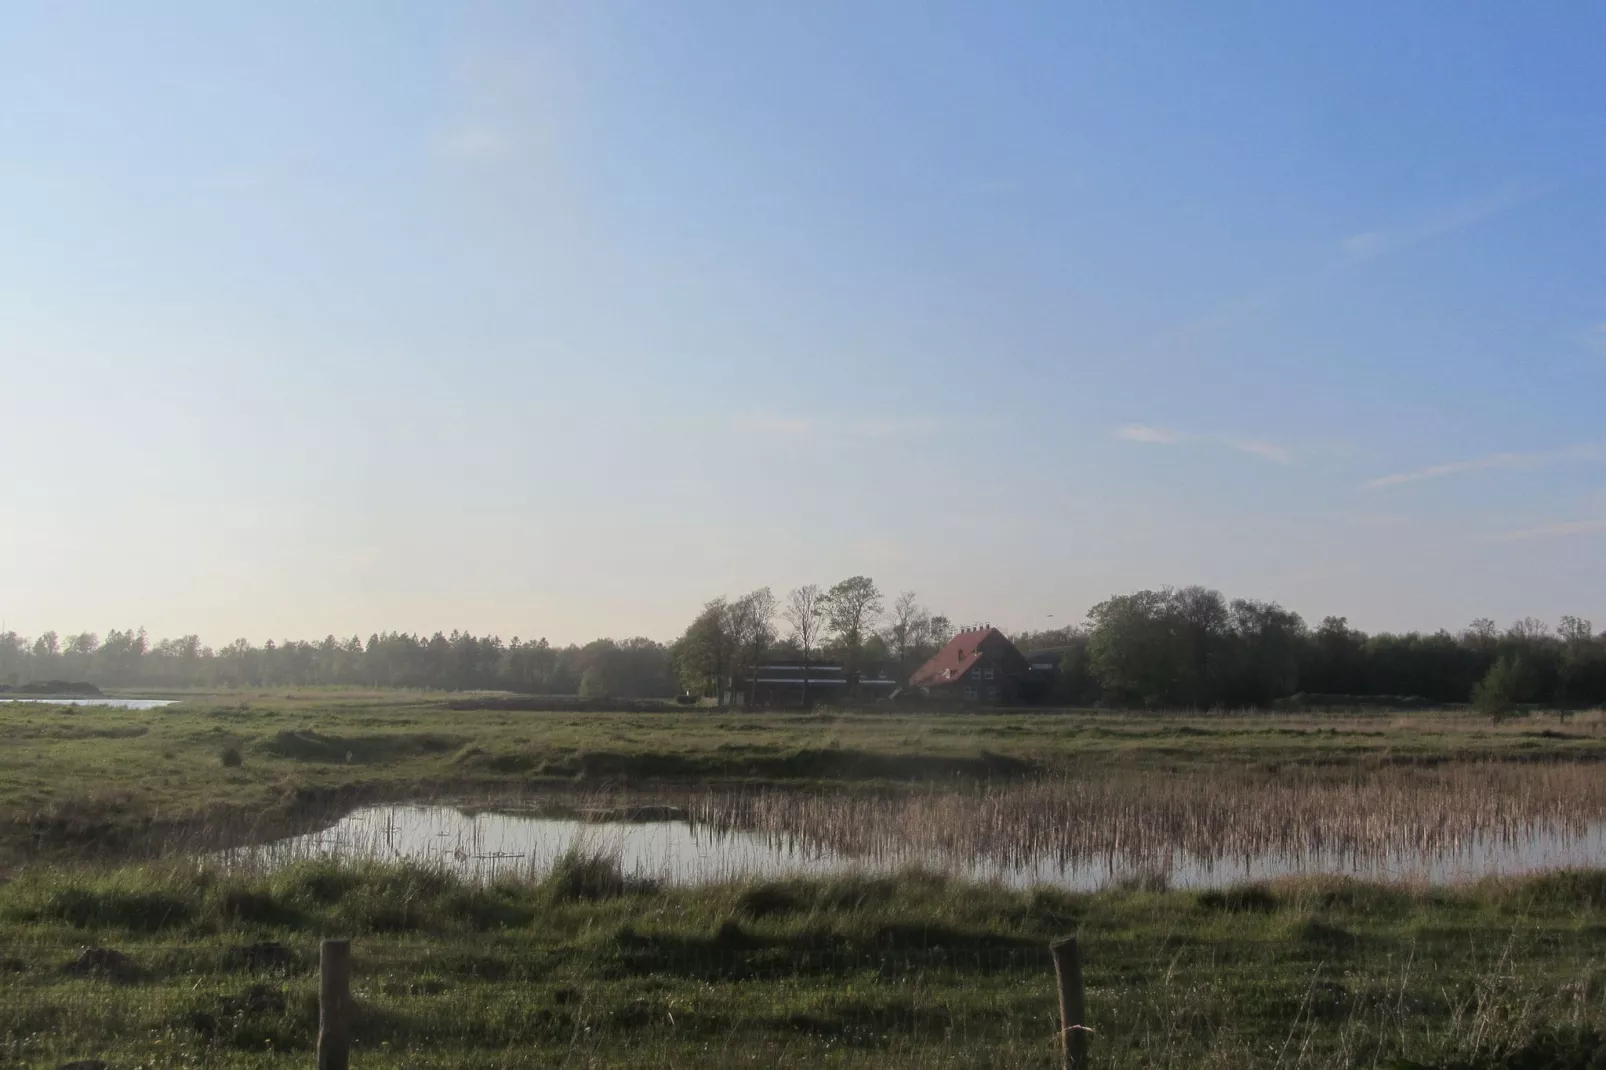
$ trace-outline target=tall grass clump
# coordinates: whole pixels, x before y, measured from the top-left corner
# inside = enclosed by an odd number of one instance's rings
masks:
[[[619,854],[574,844],[557,858],[542,884],[548,895],[556,901],[597,901],[618,898],[634,893],[654,890],[656,883],[625,875]]]
[[[63,925],[80,930],[150,934],[183,928],[196,921],[213,878],[192,866],[159,864],[100,871],[83,867],[46,867],[29,870],[4,888],[5,895],[0,900],[0,920],[28,924]]]

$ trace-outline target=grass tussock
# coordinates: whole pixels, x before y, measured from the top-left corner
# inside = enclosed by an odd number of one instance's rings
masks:
[[[658,888],[655,882],[626,875],[618,854],[575,845],[558,857],[542,884],[543,889],[555,900],[562,902],[592,902],[619,898],[628,895],[650,893]]]
[[[0,889],[0,920],[13,925],[60,928],[91,934],[125,935],[296,932],[320,934],[473,933],[527,925],[537,912],[527,889],[512,889],[505,883],[487,886],[461,881],[445,871],[429,867],[374,864],[343,866],[328,862],[306,862],[272,874],[228,873],[203,867],[166,863],[101,872],[76,867],[33,870]]]
[[[1253,912],[1270,913],[1278,909],[1279,899],[1272,889],[1263,884],[1250,884],[1219,890],[1206,890],[1197,896],[1198,905],[1204,910],[1237,913]]]

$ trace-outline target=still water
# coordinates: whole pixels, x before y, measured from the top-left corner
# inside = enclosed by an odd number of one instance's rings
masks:
[[[29,696],[31,697],[0,697],[0,703],[34,703],[43,704],[117,708],[135,710],[145,710],[159,708],[172,705],[176,700],[106,697],[81,697],[67,696],[45,697]]]
[[[326,830],[230,853],[228,859],[272,866],[313,858],[422,862],[445,867],[475,880],[510,874],[541,875],[566,851],[575,847],[616,857],[625,874],[683,885],[752,878],[885,872],[915,866],[973,880],[996,881],[1012,887],[1055,886],[1076,890],[1095,890],[1138,875],[1161,876],[1170,887],[1216,887],[1297,874],[1348,875],[1370,880],[1444,884],[1558,868],[1606,866],[1606,823],[1592,823],[1579,832],[1544,831],[1519,844],[1475,838],[1429,857],[1396,854],[1362,861],[1308,852],[1297,858],[1273,855],[1207,858],[1179,850],[1158,864],[1150,857],[1138,863],[1114,853],[1096,860],[1065,862],[1049,857],[998,859],[960,857],[939,852],[887,849],[865,856],[851,856],[798,837],[713,828],[678,819],[647,822],[593,821],[415,805],[357,809]]]

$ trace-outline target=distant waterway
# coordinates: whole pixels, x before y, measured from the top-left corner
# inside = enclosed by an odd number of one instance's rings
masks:
[[[135,710],[155,709],[171,705],[178,700],[134,698],[76,696],[54,696],[0,697],[0,703],[32,703],[37,704],[116,708]]]

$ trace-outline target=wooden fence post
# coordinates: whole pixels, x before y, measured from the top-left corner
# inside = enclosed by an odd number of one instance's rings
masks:
[[[321,944],[320,965],[319,1027],[317,1053],[317,1070],[348,1070],[349,1063],[350,989],[350,939],[325,939]]]
[[[1050,948],[1054,963],[1057,982],[1061,1022],[1061,1042],[1064,1070],[1088,1070],[1087,1033],[1085,1026],[1085,998],[1077,938],[1069,937],[1053,943]]]

